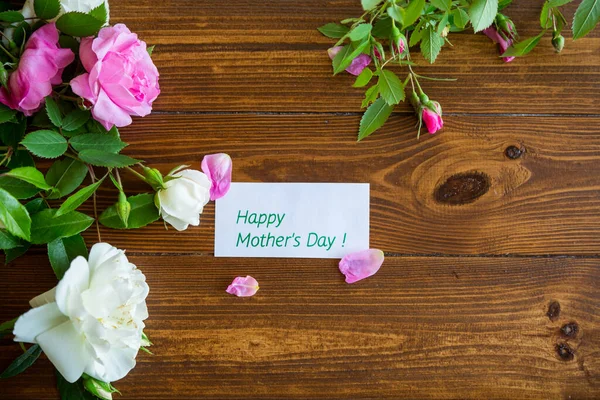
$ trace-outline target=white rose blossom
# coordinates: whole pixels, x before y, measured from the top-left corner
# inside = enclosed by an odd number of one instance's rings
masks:
[[[144,321],[148,316],[145,300],[149,290],[144,274],[129,262],[123,251],[104,242],[92,246],[88,260],[81,256],[74,259],[65,274],[56,287],[30,301],[32,309],[24,314],[16,321],[14,329],[15,341],[37,343],[64,378],[71,383],[77,381],[84,373],[100,381],[111,382],[123,378],[135,365],[135,359],[141,344]]]
[[[182,231],[187,229],[189,225],[198,226],[200,222],[200,216],[204,207],[210,199],[211,182],[205,174],[196,170],[186,169],[179,172],[170,174],[169,177],[174,179],[166,179],[164,186],[165,188],[157,192],[155,199],[160,214],[163,219],[177,230]]]

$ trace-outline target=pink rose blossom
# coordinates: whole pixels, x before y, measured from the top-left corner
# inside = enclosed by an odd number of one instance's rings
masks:
[[[441,105],[437,102],[430,102],[434,104],[435,110],[425,107],[423,108],[422,117],[423,121],[424,121],[429,133],[432,134],[436,133],[439,130],[443,128],[443,123]]]
[[[502,54],[513,44],[513,40],[509,38],[505,39],[499,33],[493,25],[481,31],[489,38],[494,42],[498,44],[500,54]],[[502,59],[506,62],[510,62],[516,57],[505,57]]]
[[[375,249],[370,249],[368,250],[360,251],[346,255],[339,263],[339,269],[341,273],[345,275],[346,279],[345,278],[346,283],[350,284],[374,275],[380,268],[384,260],[384,254],[382,251]]]
[[[118,24],[114,26],[101,29],[97,38],[83,38],[80,47],[80,58],[87,73],[82,74],[71,81],[71,86],[74,93],[89,101],[93,105],[92,112],[95,119],[103,125],[105,129],[110,130],[113,126],[122,127],[132,123],[131,115],[146,117],[151,111],[153,102],[160,93],[158,81],[159,74],[147,51],[146,43],[142,41],[123,24]]]
[[[244,277],[236,277],[226,290],[227,293],[232,294],[239,297],[249,297],[254,295],[259,289],[258,282],[254,278],[250,276]]]
[[[232,161],[230,155],[223,153],[219,153],[205,156],[201,164],[201,169],[207,176],[211,182],[210,196],[210,200],[216,200],[226,195],[230,187],[232,176]]]
[[[364,54],[360,54],[360,55],[356,57],[346,69],[346,73],[347,72],[353,75],[357,76],[370,64],[372,60],[368,55]],[[327,52],[331,60],[333,60],[338,52],[344,47],[340,46],[330,48]]]
[[[29,116],[39,109],[44,101],[44,98],[52,93],[52,85],[59,85],[62,81],[62,73],[65,67],[74,61],[74,54],[71,50],[60,48],[58,44],[59,34],[54,23],[43,26],[33,33],[27,42],[18,64],[17,70],[10,75],[8,82],[9,91],[5,88],[0,89],[0,102]]]

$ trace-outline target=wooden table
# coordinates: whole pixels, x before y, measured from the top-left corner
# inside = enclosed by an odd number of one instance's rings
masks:
[[[139,354],[137,368],[116,385],[127,399],[494,398],[600,398],[600,33],[574,43],[569,39],[562,55],[554,55],[548,36],[530,56],[507,64],[498,59],[496,47],[483,35],[454,34],[454,48],[445,48],[435,65],[418,67],[423,75],[458,78],[457,82],[426,82],[427,92],[445,107],[444,133],[415,140],[415,118],[407,105],[399,106],[384,129],[361,143],[355,143],[362,92],[351,88],[351,76],[332,77],[326,50],[331,42],[315,30],[321,24],[360,14],[358,0],[244,0],[227,2],[212,0],[111,0],[112,21],[125,23],[156,48],[153,57],[160,70],[162,93],[151,115],[122,130],[123,139],[132,145],[125,153],[144,160],[166,172],[174,164],[192,164],[196,169],[205,153],[228,152],[234,160],[234,180],[242,182],[371,182],[371,246],[386,251],[386,263],[375,277],[353,285],[345,284],[334,260],[250,259],[213,258],[214,206],[206,208],[201,227],[178,233],[158,223],[133,232],[102,229],[102,239],[123,249],[145,273],[151,287],[147,331],[154,344],[154,356]],[[0,320],[11,319],[28,309],[27,300],[56,284],[43,249],[0,268]],[[0,384],[2,399],[57,399],[52,366],[43,357],[24,374]],[[525,37],[536,34],[540,1],[519,0],[507,10]],[[235,275],[253,274],[262,285],[258,295],[244,300],[225,294],[224,289]],[[4,368],[22,350],[8,339],[1,340],[0,368]],[[101,191],[101,209],[115,201],[113,191]],[[571,338],[560,330],[566,323],[579,328]],[[145,189],[132,180],[127,186],[132,191]],[[89,245],[96,241],[93,229],[85,236]]]

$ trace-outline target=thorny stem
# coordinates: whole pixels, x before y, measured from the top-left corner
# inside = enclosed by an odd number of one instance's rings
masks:
[[[97,234],[98,238],[98,242],[100,243],[102,242],[98,218],[97,205],[97,196],[96,191],[94,191],[93,196],[93,202],[94,214],[96,225]],[[92,166],[88,164],[88,168],[92,182],[93,185],[96,181],[96,177]]]

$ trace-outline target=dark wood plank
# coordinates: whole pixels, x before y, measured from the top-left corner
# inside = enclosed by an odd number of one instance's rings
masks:
[[[470,117],[447,117],[445,132],[434,136],[424,135],[419,142],[415,137],[414,120],[411,116],[393,116],[384,130],[360,143],[354,141],[358,117],[326,115],[312,116],[258,116],[254,115],[178,116],[155,115],[144,119],[123,130],[123,139],[131,144],[125,153],[149,162],[166,173],[176,164],[192,164],[197,170],[204,154],[223,151],[232,155],[234,162],[234,182],[366,182],[371,184],[371,244],[388,252],[407,254],[576,254],[596,255],[600,253],[600,189],[597,178],[600,172],[600,118]],[[103,238],[134,252],[171,253],[213,253],[214,206],[210,204],[202,216],[202,226],[179,233],[158,222],[144,229],[128,231],[102,230]],[[475,178],[464,177],[454,181],[460,185],[445,191],[436,190],[449,179],[467,173],[476,173]],[[99,196],[100,210],[117,200],[114,193],[101,190]],[[130,191],[149,190],[148,186],[123,173]],[[510,159],[504,153],[512,146],[524,151],[520,158]],[[96,241],[93,229],[86,234],[89,242]],[[479,198],[478,189],[484,191],[487,182],[490,188]],[[93,210],[89,204],[82,209],[91,215]],[[442,193],[447,199],[435,198]]]
[[[352,286],[345,284],[334,260],[282,260],[216,259],[204,256],[154,257],[129,256],[145,272],[150,285],[148,334],[155,343],[154,356],[140,354],[137,367],[125,380],[115,383],[127,399],[172,399],[195,398],[227,399],[334,398],[600,398],[600,272],[597,259],[388,257],[378,275]],[[46,260],[41,257],[32,257],[0,272],[0,319],[11,318],[27,309],[27,299],[56,284]],[[12,399],[55,399],[51,366],[42,361],[30,371],[3,384],[3,397]],[[251,274],[257,278],[262,288],[254,298],[240,299],[223,292],[233,276]],[[4,339],[0,356],[0,366],[5,366],[20,351],[17,346]],[[580,329],[576,338],[564,339],[559,331],[565,323],[576,323]],[[556,351],[557,344],[567,344],[574,352],[573,360],[561,360]],[[552,300],[560,303],[561,313],[554,322],[545,314]]]
[[[316,28],[324,24],[360,14],[360,2],[356,0],[329,1],[311,0],[300,2],[285,0],[272,1],[248,0],[226,3],[206,0],[168,0],[159,2],[143,0],[135,2],[111,1],[111,13],[114,21],[124,22],[148,42],[158,45],[153,56],[161,72],[162,94],[154,108],[163,111],[194,111],[358,112],[363,94],[362,90],[350,88],[354,78],[346,74],[336,77],[331,77],[331,65],[325,51],[333,42],[317,33]],[[600,114],[598,95],[600,84],[600,33],[594,32],[592,37],[574,42],[569,39],[563,54],[555,56],[549,37],[529,56],[505,65],[498,57],[496,46],[484,36],[467,33],[449,35],[455,46],[445,48],[435,65],[429,66],[419,57],[419,72],[424,75],[447,78],[458,78],[456,82],[424,82],[426,90],[432,98],[439,100],[447,113],[535,113]],[[524,38],[539,33],[539,13],[542,1],[520,1],[506,11],[514,18]],[[398,111],[411,111],[408,105],[400,105]],[[570,19],[574,9],[572,4],[566,12]]]

